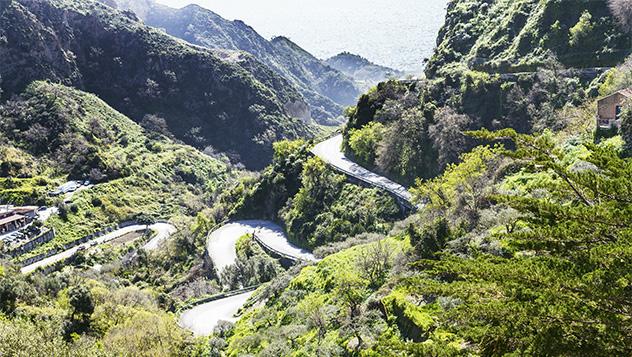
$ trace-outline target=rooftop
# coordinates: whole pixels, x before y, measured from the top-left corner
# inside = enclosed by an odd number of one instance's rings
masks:
[[[25,216],[24,216],[16,214],[5,218],[0,219],[0,226],[8,224],[25,218]]]
[[[625,88],[615,92],[600,99],[601,100],[612,97],[613,96],[619,94],[624,96],[628,98],[632,98],[632,87],[628,87],[630,88]]]

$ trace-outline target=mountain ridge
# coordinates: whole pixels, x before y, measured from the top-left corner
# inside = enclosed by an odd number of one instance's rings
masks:
[[[3,97],[8,97],[19,92],[33,80],[47,79],[73,86],[96,94],[118,110],[139,122],[147,115],[163,116],[175,136],[199,148],[211,146],[216,150],[228,152],[234,161],[240,161],[252,168],[262,168],[272,157],[271,143],[277,139],[312,135],[314,128],[300,119],[292,118],[290,114],[305,117],[301,107],[301,95],[263,66],[246,55],[235,58],[220,58],[221,53],[189,44],[139,23],[133,13],[115,11],[100,3],[89,1],[23,0],[6,3],[0,15],[1,27],[0,59],[11,65],[1,67]]]
[[[265,39],[250,26],[240,20],[229,21],[212,11],[195,4],[190,4],[182,8],[177,9],[146,0],[108,0],[104,2],[111,6],[135,12],[148,25],[163,29],[169,34],[194,44],[210,48],[228,50],[241,50],[251,54],[279,75],[283,77],[299,90],[310,105],[311,115],[317,122],[325,124],[340,124],[338,118],[345,106],[352,105],[360,94],[354,80],[328,65],[285,37],[274,38],[270,40]]]

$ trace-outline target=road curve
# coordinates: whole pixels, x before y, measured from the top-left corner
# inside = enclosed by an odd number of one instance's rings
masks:
[[[226,267],[235,263],[237,258],[236,249],[236,244],[239,238],[246,234],[255,233],[259,241],[272,250],[303,261],[313,261],[317,260],[312,254],[293,245],[289,242],[282,228],[270,221],[255,220],[231,222],[211,232],[207,241],[207,252],[215,267],[217,273],[221,274]],[[234,316],[253,293],[248,292],[199,305],[182,313],[180,317],[180,325],[190,330],[197,336],[205,336],[211,334],[218,322],[222,320],[234,322],[238,319]],[[410,202],[412,197],[406,188],[382,176],[376,174],[358,165],[347,158],[341,150],[342,142],[342,135],[338,135],[315,146],[311,152],[336,169],[363,181],[386,190]]]
[[[408,190],[403,186],[394,182],[387,178],[370,171],[355,163],[345,156],[341,149],[343,140],[342,134],[340,134],[318,144],[312,149],[312,153],[337,170],[380,188],[384,189],[396,195],[410,203],[412,200],[412,196]]]
[[[196,306],[182,313],[179,320],[181,326],[191,331],[197,336],[205,336],[210,335],[219,321],[227,321],[234,322],[238,319],[234,316],[254,292],[254,291],[244,293]]]
[[[149,226],[149,229],[155,232],[155,236],[145,244],[142,248],[147,251],[151,251],[156,249],[173,234],[177,231],[176,227],[168,223],[159,222]]]
[[[235,263],[237,258],[236,251],[236,244],[239,238],[246,234],[256,233],[257,237],[266,245],[276,251],[295,258],[298,260],[311,261],[316,261],[315,257],[310,253],[290,243],[281,227],[272,222],[263,220],[247,220],[245,221],[238,221],[229,223],[211,232],[207,241],[207,248],[208,254],[214,265],[217,273],[221,274],[226,267]]]
[[[175,231],[175,227],[165,223],[157,223],[149,226],[145,225],[133,225],[125,227],[119,229],[92,240],[76,246],[21,268],[21,273],[28,274],[39,268],[47,266],[68,258],[81,249],[86,249],[94,245],[102,244],[110,241],[129,233],[150,229],[158,232],[156,236],[151,240],[153,241],[157,236],[161,239],[156,243],[156,247],[162,241],[168,238]]]

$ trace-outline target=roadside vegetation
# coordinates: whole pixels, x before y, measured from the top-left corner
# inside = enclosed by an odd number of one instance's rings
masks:
[[[392,197],[376,189],[357,185],[310,154],[313,141],[276,141],[271,164],[259,173],[237,171],[220,156],[210,157],[177,142],[159,117],[149,117],[140,127],[93,96],[56,84],[36,82],[0,108],[0,197],[19,203],[58,203],[61,213],[46,223],[60,232],[56,239],[30,254],[55,247],[103,226],[127,219],[169,219],[179,231],[153,253],[138,249],[144,237],[81,252],[48,273],[20,274],[15,261],[0,260],[0,355],[48,355],[337,356],[383,356],[632,355],[632,103],[621,107],[621,130],[604,132],[595,127],[596,98],[632,86],[629,9],[620,1],[453,0],[448,7],[448,18],[422,81],[387,81],[367,92],[347,113],[349,121],[343,131],[345,151],[361,164],[409,186],[418,210],[405,217]],[[293,243],[312,250],[322,260],[285,269],[247,234],[238,240],[236,264],[217,277],[204,249],[209,230],[236,219],[268,219],[282,225]],[[195,338],[176,324],[176,313],[189,302],[228,290],[258,285],[236,323],[219,323],[211,337]],[[70,178],[93,180],[97,186],[77,193],[67,205],[45,195],[50,188]],[[610,70],[592,68],[620,64]]]
[[[362,187],[348,182],[345,176],[337,173],[317,157],[312,157],[309,150],[311,144],[303,141],[283,141],[275,144],[275,153],[272,165],[265,170],[258,179],[245,179],[224,200],[235,204],[229,216],[241,219],[266,218],[277,222],[284,226],[291,241],[300,246],[311,249],[331,243],[341,242],[363,233],[386,233],[397,219],[401,218],[402,214],[394,199],[386,193],[378,189]]]

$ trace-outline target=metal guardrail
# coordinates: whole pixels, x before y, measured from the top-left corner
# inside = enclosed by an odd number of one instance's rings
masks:
[[[278,256],[282,259],[286,259],[293,262],[299,262],[297,261],[305,262],[309,262],[309,260],[304,260],[298,257],[292,256],[285,253],[279,251],[268,245],[259,238],[257,237],[256,233],[253,233],[253,239],[269,254],[267,255],[271,255],[273,254]],[[272,254],[269,253],[271,252]]]
[[[408,203],[412,206],[412,202],[410,202],[408,198],[403,196],[402,194],[390,188],[379,182],[374,182],[360,176],[350,171],[330,163],[326,163],[330,166],[336,170],[354,178],[364,182],[372,186],[375,186],[386,191]]]
[[[322,160],[329,166],[335,170],[360,181],[368,185],[379,188],[389,193],[397,198],[404,205],[409,209],[416,210],[416,206],[409,200],[409,198],[404,196],[400,193],[391,189],[383,184],[379,182],[374,182],[360,176],[355,173],[335,165],[325,160]],[[341,133],[342,131],[338,130],[330,136],[329,139]],[[313,155],[317,156],[317,155],[312,152]],[[372,172],[368,168],[367,171]]]

